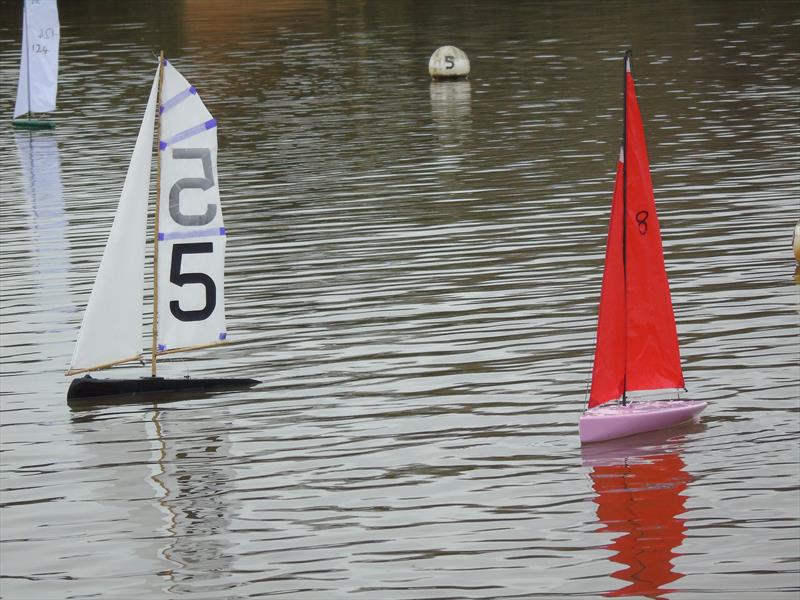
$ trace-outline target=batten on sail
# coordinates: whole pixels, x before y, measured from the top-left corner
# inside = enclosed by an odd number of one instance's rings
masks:
[[[58,60],[60,33],[58,13],[56,0],[25,0],[23,7],[22,50],[14,114],[14,118],[33,112],[49,112],[55,110],[58,78]]]
[[[216,121],[204,105],[196,89],[169,62],[165,61],[160,113],[161,127],[159,146],[161,164],[160,185],[164,197],[158,219],[158,337],[157,353],[162,354],[211,346],[225,342],[227,337],[224,306],[224,262],[226,235],[220,203],[217,168],[217,134]]]
[[[120,198],[118,207],[82,322],[68,374],[103,368],[139,359],[143,346],[142,328],[144,273],[147,215],[158,77],[158,71],[154,80]]]

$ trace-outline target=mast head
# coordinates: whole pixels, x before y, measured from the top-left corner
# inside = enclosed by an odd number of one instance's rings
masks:
[[[624,63],[626,73],[631,71],[630,64],[632,55],[632,51],[631,49],[627,49],[624,54]]]

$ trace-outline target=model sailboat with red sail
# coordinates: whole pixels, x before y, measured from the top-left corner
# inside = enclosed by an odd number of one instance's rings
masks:
[[[599,311],[596,349],[588,407],[578,422],[581,442],[601,441],[669,427],[693,418],[707,406],[704,402],[681,400],[631,400],[627,393],[654,390],[679,390],[685,388],[681,366],[677,334],[663,254],[643,127],[630,66],[631,52],[627,51],[624,56],[623,135],[613,196]]]

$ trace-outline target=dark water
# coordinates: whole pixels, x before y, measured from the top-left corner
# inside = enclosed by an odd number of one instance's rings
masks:
[[[800,6],[796,2],[530,3],[502,2],[74,2],[62,2],[60,86],[55,132],[28,134],[0,127],[2,409],[0,413],[0,594],[4,599],[101,598],[529,598],[533,597],[796,598],[800,587],[800,425],[800,331],[790,232],[800,216]],[[220,374],[261,378],[254,389],[169,404],[69,410],[65,370],[122,184],[160,48],[198,89],[220,125],[219,171],[228,238],[228,328],[235,346],[164,361],[164,375]],[[594,330],[621,115],[621,55],[632,46],[689,395],[710,403],[700,424],[623,443],[581,448],[576,435],[594,349]],[[0,114],[11,116],[19,53],[19,3],[0,2]],[[430,83],[426,63],[434,49],[451,42],[469,53],[473,72],[466,83]],[[116,370],[121,376],[147,373],[133,365]]]

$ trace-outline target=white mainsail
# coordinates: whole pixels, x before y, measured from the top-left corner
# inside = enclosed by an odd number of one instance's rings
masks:
[[[148,198],[149,194],[153,141],[159,74],[157,70],[121,195],[117,211],[84,316],[71,363],[70,373],[138,359],[142,350],[142,327],[144,272]]]
[[[29,112],[48,112],[55,109],[58,78],[58,62],[60,31],[57,4],[56,0],[25,0],[23,8],[23,22],[22,49],[14,118]]]
[[[223,342],[226,337],[224,302],[224,259],[226,238],[220,203],[217,172],[217,144],[216,121],[205,107],[196,90],[169,62],[165,60],[161,97],[161,137],[158,144],[161,157],[160,187],[162,199],[160,203],[158,230],[158,263],[157,352],[162,353]]]

